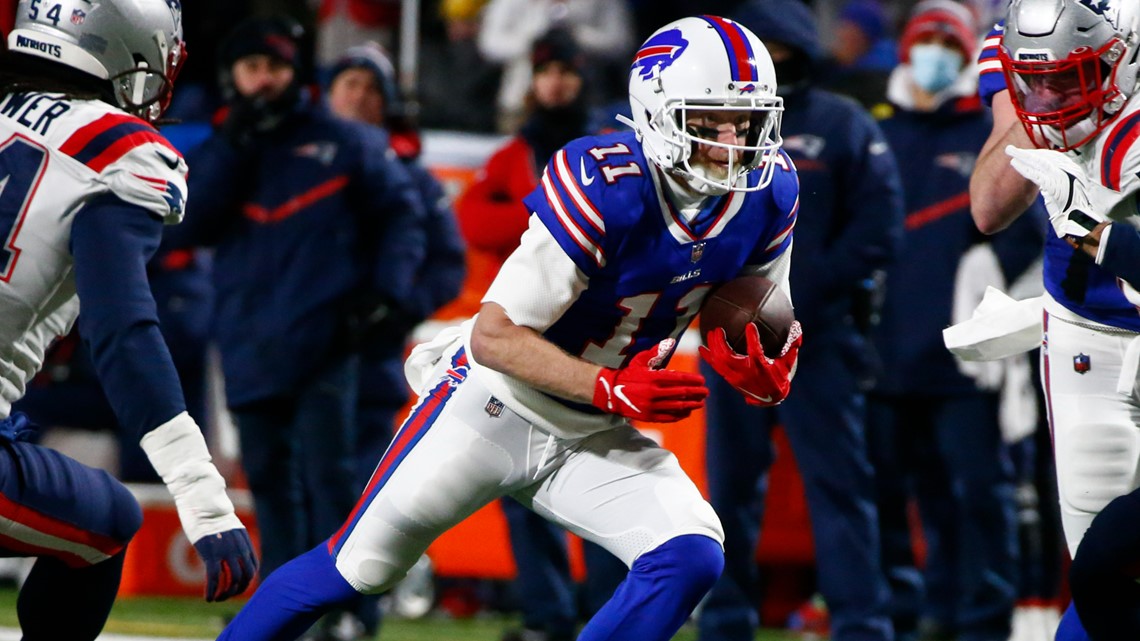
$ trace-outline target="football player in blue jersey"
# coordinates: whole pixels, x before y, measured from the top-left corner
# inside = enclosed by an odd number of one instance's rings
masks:
[[[104,0],[98,3],[21,1],[0,69],[0,235],[7,238],[0,252],[0,506],[0,556],[38,557],[15,605],[27,641],[92,640],[100,634],[119,587],[126,546],[141,525],[142,513],[132,494],[109,474],[27,441],[29,422],[10,408],[42,365],[48,345],[77,323],[101,383],[122,427],[136,434],[147,457],[172,494],[185,533],[206,565],[206,600],[222,600],[242,592],[255,574],[257,564],[249,537],[225,491],[225,481],[213,464],[200,428],[189,414],[169,352],[161,333],[145,266],[161,241],[164,225],[180,222],[184,211],[186,162],[153,125],[169,102],[172,86],[185,53],[179,0]]]
[[[628,421],[675,422],[701,407],[708,392],[700,375],[664,369],[677,342],[711,288],[744,272],[764,274],[786,288],[799,188],[793,164],[780,149],[781,102],[770,57],[755,35],[725,18],[705,16],[674,21],[654,33],[638,52],[629,75],[633,131],[576,139],[554,154],[537,189],[523,200],[533,214],[518,249],[506,260],[475,319],[414,350],[404,369],[420,399],[379,463],[359,503],[341,529],[326,542],[273,573],[220,637],[245,641],[296,638],[324,611],[362,592],[383,592],[401,578],[435,538],[491,500],[508,494],[536,512],[618,556],[631,569],[625,581],[583,630],[579,639],[670,639],[723,570],[723,536],[719,519],[671,454],[637,431]],[[702,353],[717,372],[754,403],[772,405],[787,397],[801,339],[795,324],[779,357],[766,358],[752,329],[745,355],[728,348],[723,331],[713,333]]]
[[[1044,339],[1042,371],[1056,458],[1063,527],[1074,562],[1069,576],[1076,609],[1067,610],[1057,634],[1057,640],[1136,638],[1140,633],[1140,598],[1135,581],[1140,541],[1140,519],[1132,507],[1140,465],[1140,431],[1135,417],[1140,404],[1137,387],[1140,347],[1140,316],[1137,312],[1140,256],[1140,239],[1135,226],[1140,103],[1131,102],[1137,87],[1140,8],[1134,2],[1111,0],[1018,0],[1011,5],[996,53],[1004,70],[1003,83],[993,74],[983,74],[983,96],[994,98],[995,125],[970,183],[974,217],[980,229],[991,233],[1005,227],[1041,189],[1055,233],[1048,234],[1045,256]]]

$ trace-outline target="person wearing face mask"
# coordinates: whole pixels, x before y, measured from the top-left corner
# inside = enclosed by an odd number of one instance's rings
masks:
[[[991,122],[977,95],[977,73],[972,65],[977,45],[974,16],[966,6],[945,0],[923,0],[910,15],[900,42],[902,63],[892,72],[887,93],[895,113],[881,124],[895,155],[906,160],[901,169],[906,213],[903,252],[887,273],[888,286],[873,340],[884,366],[868,401],[868,431],[878,490],[883,565],[892,588],[891,612],[899,640],[1003,641],[1009,638],[1017,585],[1018,542],[1012,466],[1005,441],[1017,438],[1012,421],[1003,422],[1000,402],[1016,389],[1032,397],[1028,360],[1012,361],[989,368],[957,361],[943,346],[942,328],[969,317],[988,285],[1004,290],[1040,257],[1044,241],[1043,211],[1031,211],[999,236],[988,238],[976,229],[970,215],[969,178],[978,153],[990,132]],[[927,550],[924,570],[916,569],[906,509],[912,496],[917,500]],[[1019,434],[1031,434],[1035,421],[1029,419]]]
[[[815,542],[818,588],[830,611],[831,638],[837,641],[893,640],[890,621],[886,615],[887,583],[880,570],[872,469],[866,453],[863,417],[864,391],[873,360],[864,332],[869,320],[867,283],[895,257],[902,232],[901,194],[897,168],[877,125],[856,102],[817,87],[818,73],[823,54],[810,10],[799,0],[751,0],[740,7],[734,18],[758,34],[773,55],[778,91],[784,102],[782,130],[785,148],[798,169],[801,189],[795,251],[811,259],[792,262],[789,278],[797,317],[810,338],[798,364],[796,391],[777,407],[763,408],[748,405],[702,363],[708,385],[706,454],[710,501],[721,517],[726,531],[726,569],[707,599],[699,621],[700,641],[744,641],[753,639],[757,631],[760,583],[755,558],[769,469],[773,461],[772,430],[783,425],[802,474]]]

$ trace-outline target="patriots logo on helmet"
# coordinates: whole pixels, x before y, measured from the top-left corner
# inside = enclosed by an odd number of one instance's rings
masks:
[[[672,65],[687,48],[689,41],[684,38],[680,29],[675,28],[663,32],[653,37],[645,43],[635,56],[631,71],[638,71],[642,79],[651,79],[663,70]]]

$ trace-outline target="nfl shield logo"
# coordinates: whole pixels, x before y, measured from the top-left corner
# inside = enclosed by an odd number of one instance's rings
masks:
[[[485,410],[488,415],[493,418],[497,418],[501,416],[504,408],[504,404],[492,395],[485,406]]]
[[[705,246],[705,242],[701,242],[694,245],[691,250],[691,262],[695,263],[699,261],[702,257]]]
[[[1090,371],[1091,365],[1090,356],[1080,353],[1073,357],[1073,363],[1074,371],[1082,375]]]
[[[86,13],[79,9],[74,9],[71,15],[70,20],[73,24],[79,25],[83,23],[86,17]]]

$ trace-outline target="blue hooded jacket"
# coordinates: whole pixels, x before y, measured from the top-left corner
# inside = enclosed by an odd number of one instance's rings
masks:
[[[866,312],[859,310],[867,295],[867,282],[896,257],[902,232],[902,195],[896,163],[877,124],[856,102],[812,86],[810,73],[805,82],[779,87],[785,105],[782,128],[785,149],[797,167],[800,183],[800,212],[797,219],[790,282],[796,314],[813,346],[800,355],[809,359],[812,349],[826,349],[828,343],[866,345],[857,328]],[[743,4],[732,17],[753,31],[763,42],[780,42],[800,52],[815,64],[822,57],[812,13],[798,0],[752,0]]]

